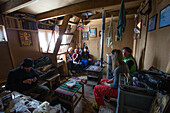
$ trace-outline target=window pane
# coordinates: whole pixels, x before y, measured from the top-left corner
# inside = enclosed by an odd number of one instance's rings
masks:
[[[3,26],[0,26],[0,41],[7,41],[6,36],[5,38],[6,34],[6,33]]]
[[[39,31],[39,35],[40,47],[42,52],[47,52],[47,44],[46,35],[45,31]]]
[[[67,44],[71,43],[71,41],[73,37],[73,35],[63,35],[62,42],[61,44]]]
[[[60,48],[58,54],[62,53],[67,52],[67,50],[69,47],[69,45],[64,45],[60,46]]]
[[[52,36],[52,35],[52,32],[47,32],[48,40],[49,44],[50,42],[49,46],[49,50],[48,51],[49,53],[53,53],[54,51],[56,40],[57,42],[58,34],[57,37],[55,32],[53,35],[53,36]],[[51,36],[53,37],[51,38],[51,37]],[[51,40],[52,41],[50,41],[50,40]]]
[[[49,45],[49,50],[48,51],[49,53],[53,53],[53,51],[55,46],[54,37],[54,33],[52,37],[52,32],[48,31],[50,32],[47,32],[48,40],[48,45],[49,43],[48,47]]]

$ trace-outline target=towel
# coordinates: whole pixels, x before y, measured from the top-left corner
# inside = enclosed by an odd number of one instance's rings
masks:
[[[122,32],[124,32],[126,24],[126,16],[125,11],[124,0],[122,0],[121,3],[121,7],[119,13],[119,17],[117,25],[117,40],[120,40],[122,35]]]
[[[113,39],[114,35],[113,28],[113,16],[112,14],[111,18],[109,30],[107,38],[107,46],[110,47],[110,45],[112,49],[113,47]]]

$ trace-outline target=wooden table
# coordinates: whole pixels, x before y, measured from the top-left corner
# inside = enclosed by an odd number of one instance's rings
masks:
[[[66,85],[67,82],[70,82],[68,81],[64,82],[66,83],[64,83],[55,90],[55,95],[61,103],[67,104],[70,105],[71,109],[71,113],[74,113],[74,109],[82,97],[84,98],[84,84],[85,83],[81,82],[82,83],[76,82],[76,85],[72,88],[68,88]]]
[[[99,83],[100,83],[100,81],[103,76],[103,68],[99,66],[96,66],[92,65],[90,66],[86,69],[87,73],[87,78],[89,81],[89,78],[93,78],[94,79]]]

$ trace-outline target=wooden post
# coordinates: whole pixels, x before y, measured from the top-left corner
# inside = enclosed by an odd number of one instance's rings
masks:
[[[145,37],[145,42],[143,50],[143,55],[142,66],[142,70],[144,67],[144,62],[145,58],[146,46],[147,42],[148,30],[149,19],[149,15],[148,13],[147,18],[146,30]]]

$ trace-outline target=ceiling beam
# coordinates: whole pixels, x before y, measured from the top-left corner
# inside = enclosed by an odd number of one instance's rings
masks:
[[[41,20],[51,18],[57,16],[61,16],[70,14],[74,14],[80,12],[88,11],[101,8],[109,7],[117,5],[120,5],[121,4],[121,0],[99,0],[101,1],[97,0],[87,0],[87,1],[75,4],[61,8],[50,11],[40,14],[38,14],[36,18],[39,20]],[[141,0],[124,0],[125,3],[136,2],[143,1]]]
[[[9,0],[9,1],[5,3],[0,6],[1,8],[0,7],[0,12],[3,14],[7,14],[20,9],[25,7],[29,5],[38,1],[39,0]]]
[[[119,16],[119,11],[117,10],[118,11],[114,11],[108,12],[106,10],[106,18],[111,17],[112,14],[113,16],[114,17]],[[126,15],[135,14],[137,10],[137,8],[129,8],[131,9],[126,9]],[[100,13],[101,14],[96,14],[89,17],[87,20],[99,19],[102,18],[102,14]]]

